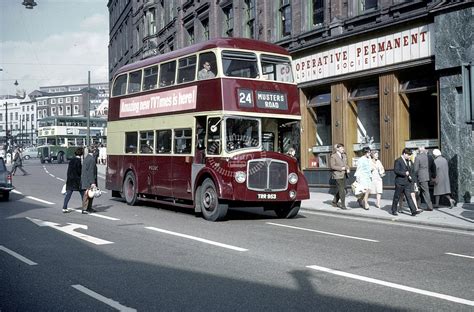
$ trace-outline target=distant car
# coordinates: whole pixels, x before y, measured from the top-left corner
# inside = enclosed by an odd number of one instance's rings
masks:
[[[23,159],[27,160],[31,158],[37,158],[38,156],[38,149],[35,147],[28,147],[30,148],[26,148],[22,151]]]
[[[10,173],[6,168],[4,158],[0,157],[0,196],[1,194],[3,200],[5,201],[9,200],[10,190],[11,192],[14,188],[12,184],[12,177]]]

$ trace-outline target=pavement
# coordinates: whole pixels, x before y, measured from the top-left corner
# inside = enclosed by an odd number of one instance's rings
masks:
[[[366,210],[360,207],[355,197],[349,193],[346,197],[346,202],[347,210],[343,210],[332,206],[333,195],[327,192],[319,191],[311,191],[309,200],[303,200],[301,207],[302,210],[313,211],[346,216],[375,219],[403,223],[407,223],[470,231],[474,231],[474,203],[459,203],[451,209],[449,206],[442,206],[432,211],[425,211],[415,216],[411,216],[411,212],[405,202],[403,213],[396,216],[390,215],[392,201],[392,197],[382,197],[381,204],[381,208],[375,208],[375,195],[369,198],[370,209]],[[105,177],[105,165],[98,165],[98,174]],[[422,203],[421,208],[423,209],[426,205]],[[391,191],[387,196],[394,194]]]
[[[403,223],[425,225],[446,228],[470,231],[474,231],[474,204],[470,203],[457,203],[456,207],[442,206],[431,211],[425,211],[413,217],[406,202],[404,203],[403,212],[395,216],[391,215],[392,198],[382,198],[381,203],[381,208],[375,208],[376,199],[374,194],[369,197],[369,211],[360,207],[355,197],[351,194],[346,195],[346,205],[348,209],[344,210],[332,206],[333,195],[327,192],[321,191],[314,191],[310,193],[310,199],[303,201],[301,206],[302,210],[314,211],[339,215],[382,220]],[[422,202],[421,209],[427,207]]]

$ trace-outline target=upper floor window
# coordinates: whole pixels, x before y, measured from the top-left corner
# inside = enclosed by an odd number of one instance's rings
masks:
[[[156,34],[156,10],[153,8],[149,10],[148,11],[146,14],[148,26],[148,35],[152,35]]]
[[[79,103],[79,97],[75,96],[74,98],[73,96],[73,102],[77,103],[78,101]]]
[[[223,8],[223,11],[225,19],[224,32],[223,34],[224,36],[233,37],[234,21],[234,16],[233,9],[232,5],[226,6],[228,7]]]
[[[209,32],[209,20],[210,19],[206,18],[202,20],[201,21],[203,33],[203,39],[208,40],[209,40],[210,37]]]
[[[58,98],[58,104],[62,104],[64,100],[62,99],[64,98]]]
[[[378,0],[355,0],[357,1],[353,1],[353,8],[352,6],[353,14],[351,15],[356,16],[365,13],[366,11],[373,10],[377,9],[378,5]]]
[[[289,36],[291,33],[292,18],[291,17],[291,7],[290,0],[281,0],[280,3],[280,10],[279,8],[281,19],[281,35],[282,37]]]
[[[66,103],[71,103],[71,98],[70,97],[66,97]]]
[[[248,38],[255,38],[255,14],[256,16],[255,9],[255,0],[245,0],[246,24],[245,22],[245,33]]]
[[[54,98],[52,99],[51,99],[50,103],[52,104],[56,104],[56,99]]]
[[[186,30],[188,37],[188,44],[190,44],[190,45],[194,43],[195,43],[194,27],[192,26],[190,26],[186,28]]]
[[[312,10],[313,14],[312,16],[313,26],[315,26],[322,25],[324,22],[324,0],[313,0],[312,3],[313,6]]]

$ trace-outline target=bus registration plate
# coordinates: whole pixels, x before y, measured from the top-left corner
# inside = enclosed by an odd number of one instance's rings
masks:
[[[257,194],[258,199],[264,199],[273,200],[277,199],[277,195],[272,193],[261,193]]]

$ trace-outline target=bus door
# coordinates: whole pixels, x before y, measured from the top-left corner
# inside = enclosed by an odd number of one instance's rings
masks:
[[[156,154],[159,155],[154,157],[154,165],[156,168],[156,174],[153,175],[153,194],[165,197],[173,197],[171,181],[172,163],[173,156],[171,155],[172,149],[172,130],[167,129],[165,130],[156,130]]]
[[[185,199],[192,200],[191,183],[191,176],[193,159],[192,142],[192,128],[183,128],[181,129],[174,129],[174,156],[172,159],[172,181],[173,197],[181,199]]]

